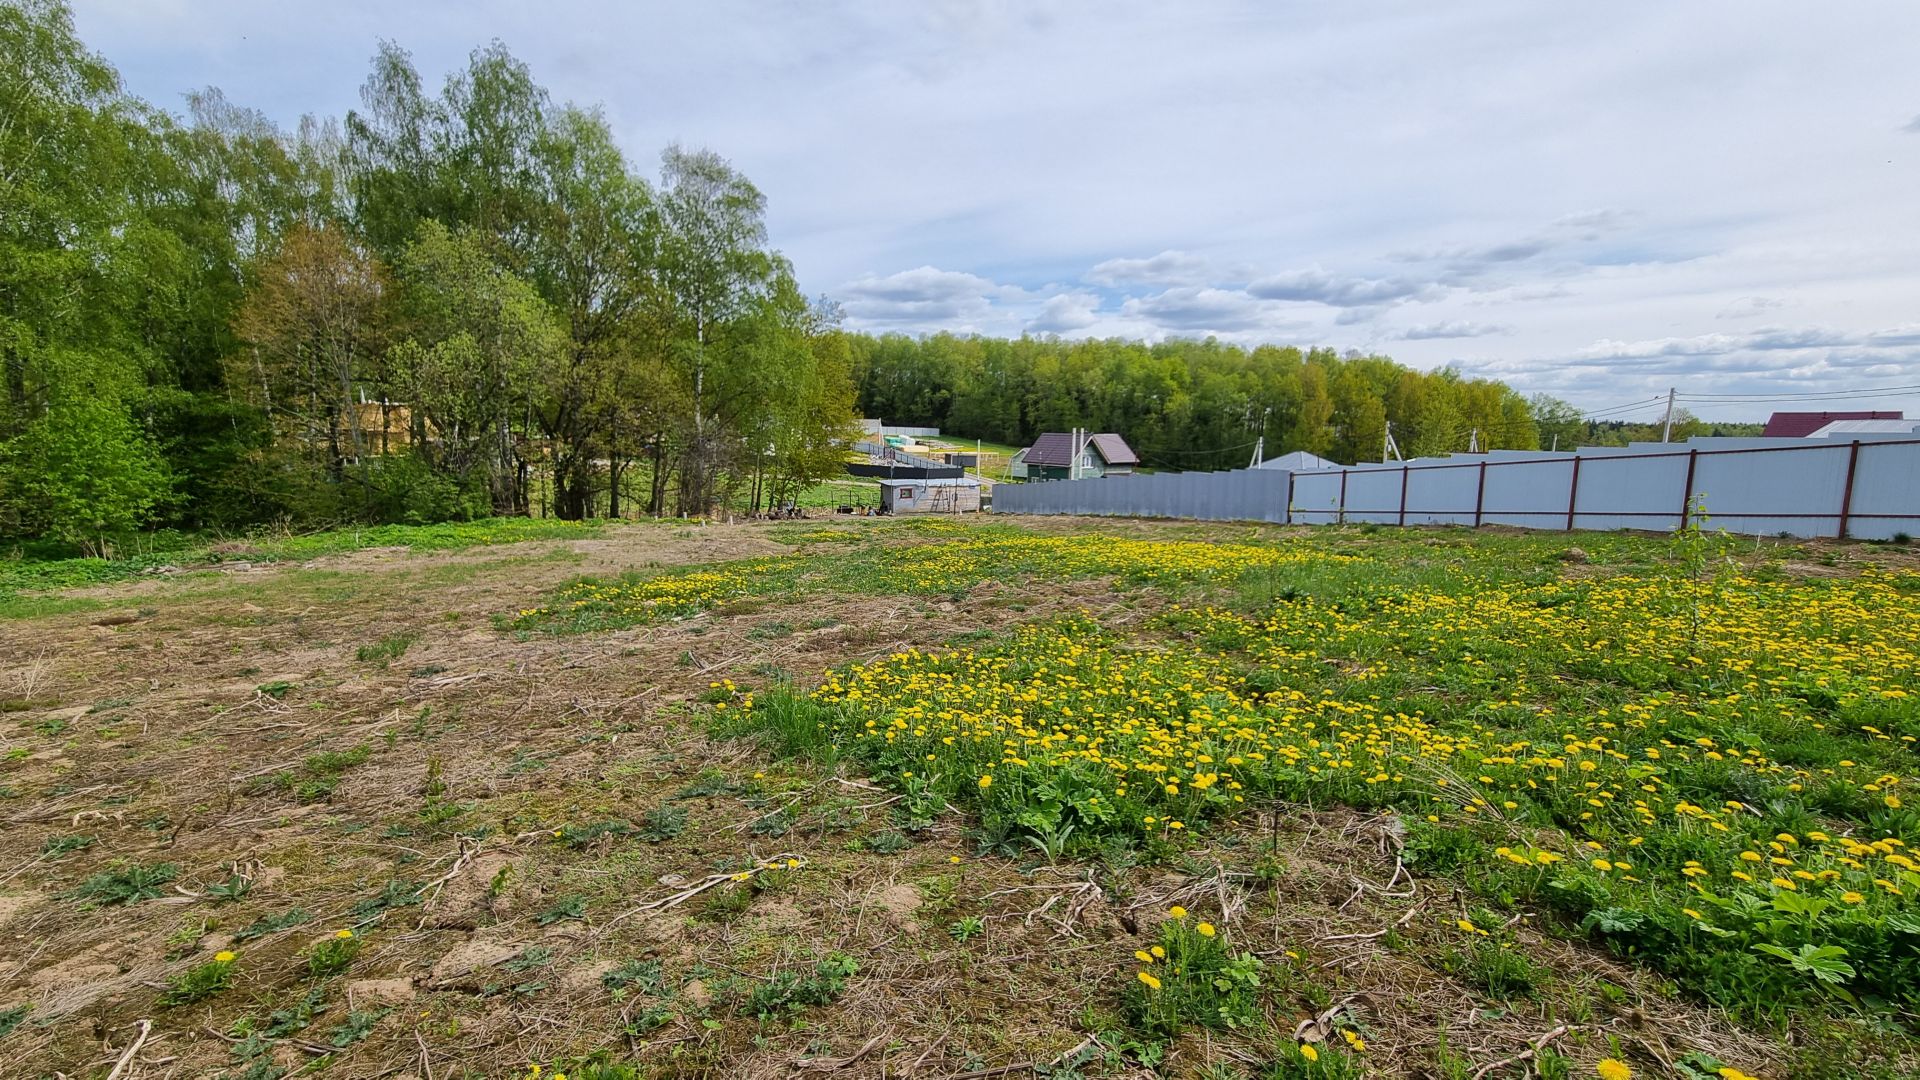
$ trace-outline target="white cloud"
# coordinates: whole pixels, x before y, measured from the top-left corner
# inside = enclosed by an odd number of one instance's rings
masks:
[[[1427,340],[1472,338],[1506,334],[1511,332],[1512,327],[1502,324],[1486,324],[1457,320],[1410,326],[1399,335],[1403,340]]]
[[[1380,349],[1420,367],[1454,363],[1599,407],[1682,384],[1698,391],[1920,384],[1920,333],[1908,325],[1920,286],[1920,202],[1911,198],[1920,88],[1907,54],[1920,32],[1920,4],[1866,4],[1842,20],[1816,5],[1764,0],[1742,21],[1711,5],[1649,4],[1560,8],[1523,0],[1319,8],[1235,0],[1197,6],[1122,0],[1100,5],[961,0],[925,5],[711,3],[676,5],[496,0],[351,0],[301,8],[223,0],[74,0],[80,34],[121,68],[130,87],[165,108],[208,83],[284,124],[356,108],[367,59],[384,36],[412,49],[430,87],[477,45],[501,38],[562,101],[601,102],[630,160],[644,173],[668,141],[715,147],[768,194],[770,231],[809,291],[838,296],[856,328],[1148,336],[1213,332],[1230,339]],[[1412,329],[1505,326],[1505,334],[1413,336]]]
[[[1406,278],[1390,279],[1373,279],[1358,277],[1339,277],[1315,268],[1274,275],[1255,280],[1246,287],[1247,294],[1264,299],[1308,302],[1338,307],[1362,307],[1430,297],[1437,291],[1435,284]]]
[[[1204,259],[1183,251],[1167,250],[1149,258],[1114,258],[1098,263],[1089,270],[1085,279],[1091,283],[1104,286],[1198,284],[1206,281],[1208,266]]]
[[[1784,306],[1785,302],[1777,298],[1758,296],[1743,296],[1726,305],[1714,318],[1719,319],[1735,319],[1755,317]]]
[[[1030,332],[1063,334],[1086,329],[1098,321],[1097,310],[1100,305],[1100,297],[1085,293],[1062,293],[1048,298],[1037,317],[1026,325]]]
[[[1121,314],[1176,333],[1230,332],[1266,328],[1282,330],[1301,326],[1277,316],[1274,308],[1244,291],[1209,287],[1178,287],[1149,296],[1128,299],[1121,306]]]
[[[943,324],[976,320],[990,313],[996,299],[1020,297],[1023,291],[1013,287],[1004,286],[970,273],[943,270],[924,266],[883,276],[868,275],[842,285],[836,294],[849,318],[858,324],[923,324],[949,328]]]

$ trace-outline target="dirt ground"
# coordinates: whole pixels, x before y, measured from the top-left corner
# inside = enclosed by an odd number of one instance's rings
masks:
[[[1386,819],[1300,807],[1260,807],[1173,866],[1047,865],[978,855],[955,812],[908,836],[889,817],[893,797],[853,770],[777,761],[750,742],[709,739],[698,700],[717,679],[754,687],[785,674],[805,686],[824,669],[1071,607],[1102,612],[1123,600],[1107,583],[991,584],[966,605],[906,596],[748,600],[680,623],[579,636],[517,635],[494,624],[575,576],[793,552],[774,525],[616,527],[596,537],[444,553],[373,550],[292,565],[190,573],[89,591],[109,608],[0,624],[0,1008],[32,1006],[0,1044],[0,1076],[262,1077],[317,1064],[336,1077],[503,1077],[604,1052],[652,1077],[992,1077],[1076,1065],[1087,1076],[1198,1076],[1208,1066],[1255,1066],[1245,1049],[1186,1036],[1153,1068],[1119,1045],[1117,1004],[1148,917],[1177,902],[1207,907],[1301,980],[1296,1015],[1274,1016],[1274,1028],[1315,1037],[1341,1025],[1363,1032],[1379,1075],[1441,1076],[1441,1050],[1482,1067],[1547,1043],[1588,1062],[1617,1042],[1669,1063],[1694,1049],[1745,1064],[1767,1061],[1769,1041],[1677,999],[1654,976],[1520,926],[1520,943],[1557,977],[1540,999],[1494,1006],[1433,967],[1421,939],[1471,907],[1444,884],[1400,872]],[[762,1021],[742,1011],[740,998],[838,953],[858,964],[839,999]],[[129,864],[176,869],[144,899],[116,905],[74,891]],[[169,984],[223,950],[235,952],[229,989],[196,1002],[165,1003]],[[359,949],[343,975],[316,981],[306,956],[348,928]],[[730,879],[740,867],[793,860],[795,868],[743,887]],[[1195,527],[1132,523],[1114,531],[1191,536]],[[399,656],[360,655],[411,634]]]

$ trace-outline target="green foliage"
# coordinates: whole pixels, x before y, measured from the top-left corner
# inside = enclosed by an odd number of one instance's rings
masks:
[[[898,830],[889,829],[876,833],[867,839],[866,846],[871,851],[881,854],[895,854],[911,846],[912,841],[906,834]]]
[[[327,1034],[327,1044],[336,1048],[346,1048],[369,1037],[378,1021],[391,1013],[392,1009],[376,1010],[355,1010],[349,1012],[343,1023],[331,1029]]]
[[[92,875],[63,896],[80,900],[90,907],[129,905],[163,895],[163,887],[174,880],[180,870],[176,864],[168,863],[149,866],[134,862],[121,862],[108,869]]]
[[[1327,1043],[1295,1045],[1287,1050],[1260,1074],[1260,1080],[1362,1080],[1370,1074],[1359,1055],[1350,1054]]]
[[[1532,996],[1541,980],[1541,974],[1528,958],[1502,939],[1489,936],[1477,938],[1463,950],[1449,950],[1441,956],[1439,963],[1442,969],[1454,974],[1491,998],[1502,1000]]]
[[[546,909],[537,914],[536,921],[538,925],[544,926],[563,921],[584,919],[589,904],[585,896],[573,895],[562,898]]]
[[[630,822],[617,819],[609,819],[604,821],[582,825],[567,825],[555,831],[555,838],[566,846],[577,849],[586,848],[607,837],[624,838],[639,833]]]
[[[54,405],[5,445],[0,471],[8,481],[0,490],[15,518],[25,530],[104,551],[110,538],[139,529],[171,494],[173,480],[151,441],[137,429],[124,407],[109,398],[89,397]]]
[[[4,1039],[23,1023],[32,1009],[32,1005],[28,1003],[23,1003],[0,1009],[0,1039]]]
[[[310,976],[317,979],[324,979],[345,971],[357,956],[362,946],[361,938],[352,935],[350,931],[342,930],[309,946],[305,955],[306,966]]]
[[[165,1005],[174,1006],[189,1004],[203,1000],[227,989],[230,985],[234,960],[217,958],[193,967],[173,977],[160,1001]]]
[[[1341,357],[1334,350],[1265,346],[1247,350],[1210,340],[1165,342],[1004,340],[936,334],[921,339],[898,335],[853,338],[862,414],[1022,446],[1041,433],[1079,426],[1122,433],[1149,466],[1195,469],[1243,468],[1247,449],[1262,436],[1270,456],[1301,449],[1346,461],[1380,461],[1388,419],[1408,457],[1467,449],[1469,431],[1478,430],[1481,447],[1533,449],[1539,445],[1534,410],[1517,393],[1500,383],[1408,369],[1383,356]]]
[[[270,1012],[265,1026],[258,1033],[268,1039],[282,1038],[303,1030],[311,1024],[315,1016],[325,1009],[327,1002],[326,988],[324,984],[315,984],[308,989],[301,999],[290,1006]]]
[[[848,981],[859,969],[858,963],[845,953],[835,952],[818,961],[809,975],[786,969],[756,984],[740,1004],[740,1011],[764,1020],[800,1011],[806,1007],[829,1004],[843,993]]]
[[[376,643],[359,647],[356,651],[356,659],[361,662],[377,663],[382,667],[386,667],[405,653],[417,638],[417,634],[407,633],[386,635]]]
[[[43,857],[51,859],[92,846],[96,841],[95,836],[72,834],[64,836],[50,836],[42,843],[41,852]]]
[[[554,958],[553,950],[549,947],[536,945],[530,947],[499,965],[502,970],[509,973],[518,974],[550,964]]]
[[[268,934],[281,932],[307,923],[312,920],[311,914],[300,908],[295,908],[276,916],[262,916],[253,923],[237,932],[234,937],[235,943],[242,943]]]
[[[1122,999],[1132,1024],[1141,1030],[1164,1037],[1175,1037],[1190,1024],[1219,1029],[1247,1029],[1259,1024],[1258,1000],[1265,964],[1249,952],[1232,953],[1225,933],[1191,916],[1168,917],[1160,926],[1158,952],[1150,952],[1131,977]]]
[[[365,921],[394,908],[420,905],[423,901],[422,886],[394,878],[384,886],[381,892],[357,902],[349,911],[357,921]]]
[[[642,826],[638,833],[641,839],[654,843],[663,842],[678,836],[684,831],[689,819],[689,812],[685,807],[668,804],[649,810],[642,820]]]
[[[664,985],[661,964],[657,961],[628,961],[602,975],[602,984],[611,990],[636,988],[645,993],[652,994],[660,992]]]

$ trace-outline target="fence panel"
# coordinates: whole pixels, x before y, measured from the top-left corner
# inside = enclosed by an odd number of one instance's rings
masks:
[[[1343,470],[1318,470],[1294,473],[1290,520],[1304,524],[1336,524],[1339,516],[1343,483],[1348,471]]]
[[[1479,463],[1415,466],[1408,475],[1405,521],[1407,525],[1474,525],[1480,493],[1481,469]]]
[[[1759,440],[1730,440],[1678,447],[1586,448],[1575,454],[1529,456],[1523,452],[1298,472],[1253,469],[1216,473],[1160,473],[1082,480],[1000,485],[995,494],[996,509],[1014,513],[1066,513],[1312,524],[1337,523],[1507,525],[1548,529],[1673,529],[1680,524],[1690,493],[1702,497],[1712,527],[1745,534],[1838,535],[1877,539],[1920,532],[1920,440],[1862,440],[1858,442],[1755,445]]]
[[[1572,528],[1596,530],[1635,529],[1659,530],[1677,528],[1685,500],[1682,496],[1691,455],[1684,451],[1653,454],[1603,453],[1582,453],[1571,483],[1578,489],[1569,493]],[[1568,523],[1563,521],[1549,527],[1566,528]]]
[[[1404,466],[1357,468],[1348,470],[1344,515],[1345,522],[1398,524],[1401,517],[1403,486],[1408,480]]]
[[[1847,505],[1847,534],[1855,538],[1887,540],[1902,532],[1910,537],[1920,534],[1920,443],[1879,444],[1862,442],[1855,465],[1851,498]]]
[[[1573,458],[1488,463],[1481,523],[1544,529],[1564,528],[1574,467]]]
[[[1849,464],[1856,444],[1842,443],[1819,449],[1702,454],[1698,457],[1693,488],[1710,519],[1710,527],[1748,535],[1773,535],[1779,533],[1829,537],[1837,535]]]

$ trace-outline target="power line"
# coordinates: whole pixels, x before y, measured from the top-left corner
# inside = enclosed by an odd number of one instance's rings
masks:
[[[1920,397],[1920,390],[1906,392],[1863,394],[1853,394],[1824,398],[1810,398],[1804,395],[1785,395],[1766,397],[1762,396],[1734,399],[1704,398],[1680,394],[1679,400],[1696,402],[1703,405],[1728,406],[1770,403],[1805,403],[1826,401],[1831,402],[1885,400]]]
[[[1665,396],[1659,396],[1635,403],[1592,411],[1582,414],[1581,419],[1590,420],[1630,413],[1663,404],[1665,400]]]
[[[1910,396],[1910,392],[1920,391],[1920,383],[1897,386],[1840,390],[1793,392],[1782,390],[1742,394],[1684,393],[1681,397],[1695,399],[1739,400],[1750,399],[1776,400],[1782,398],[1803,399],[1870,397],[1883,394],[1895,396]]]

